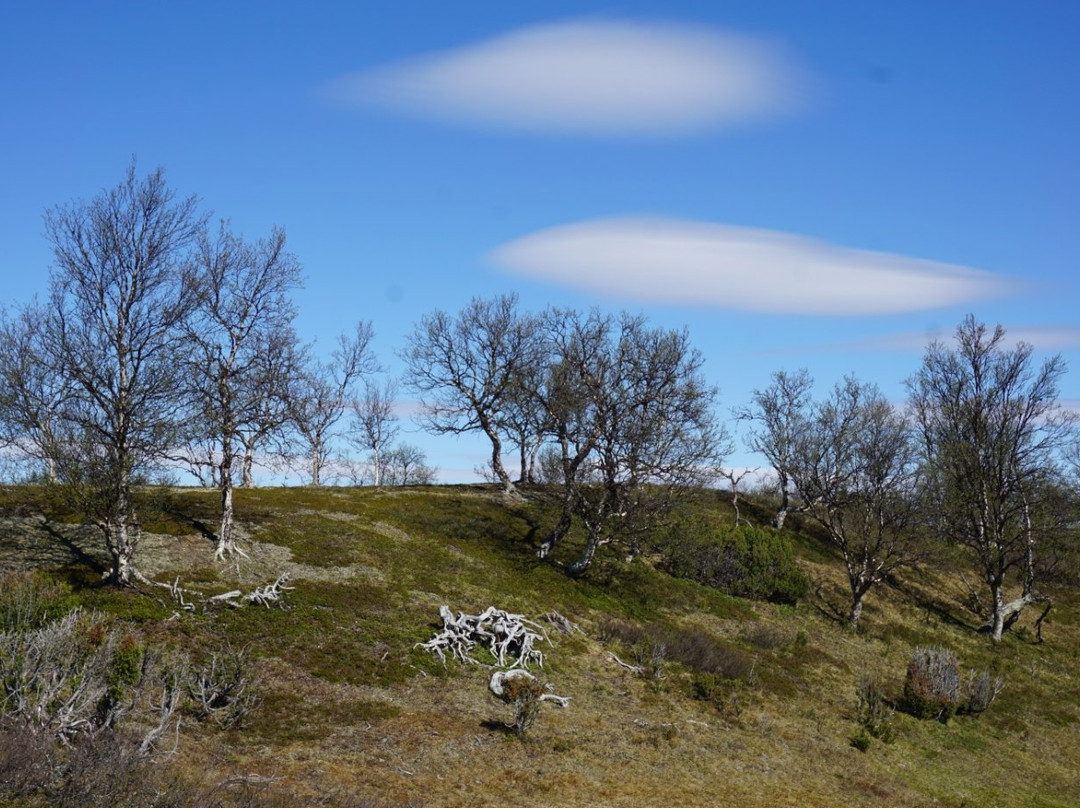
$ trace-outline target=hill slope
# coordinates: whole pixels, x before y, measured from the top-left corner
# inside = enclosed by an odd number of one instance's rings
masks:
[[[261,705],[239,730],[186,723],[174,764],[206,779],[256,775],[303,797],[334,791],[393,805],[820,806],[1070,806],[1080,804],[1080,754],[1075,743],[1080,711],[1080,606],[1074,592],[1060,592],[1040,645],[1024,623],[996,649],[973,630],[974,620],[956,604],[961,593],[950,576],[924,570],[869,595],[862,632],[853,633],[833,616],[845,603],[839,562],[809,534],[792,534],[801,565],[815,583],[811,597],[794,607],[735,598],[662,573],[646,559],[627,563],[604,556],[584,580],[569,580],[553,563],[536,561],[532,549],[554,517],[542,494],[511,501],[483,486],[418,489],[261,489],[236,492],[247,557],[221,570],[214,565],[206,526],[214,524],[215,495],[201,489],[147,492],[140,565],[150,576],[211,594],[292,576],[285,609],[252,607],[182,613],[141,593],[110,590],[97,583],[95,536],[68,523],[54,506],[46,520],[31,514],[43,503],[31,489],[5,491],[0,568],[46,567],[71,584],[78,602],[132,620],[163,642],[201,653],[216,646],[244,649],[250,672],[258,677]],[[551,626],[543,674],[569,706],[544,705],[536,725],[520,738],[505,729],[513,710],[487,692],[489,669],[452,662],[444,666],[417,646],[440,629],[439,606],[473,614],[491,605],[537,619],[554,610],[581,627],[568,635]],[[858,681],[872,678],[897,695],[913,649],[928,645],[953,649],[966,670],[988,669],[1003,677],[1006,687],[987,712],[939,723],[896,713],[891,744],[874,739],[865,753],[855,748]],[[709,493],[695,507],[730,513],[725,503]]]

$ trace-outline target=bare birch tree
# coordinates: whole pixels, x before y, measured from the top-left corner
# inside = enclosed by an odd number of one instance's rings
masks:
[[[491,465],[494,476],[508,494],[516,489],[502,462],[503,440],[501,419],[515,385],[524,373],[534,372],[537,355],[534,319],[518,314],[516,295],[500,295],[489,300],[475,298],[454,317],[438,310],[424,317],[408,338],[402,357],[406,365],[405,384],[421,396],[425,427],[436,434],[460,434],[477,431],[484,433],[492,444]]]
[[[546,394],[552,436],[559,446],[563,511],[559,521],[538,551],[545,556],[566,532],[573,517],[579,518],[586,531],[586,542],[577,559],[565,567],[570,576],[582,575],[590,566],[598,549],[609,544],[619,544],[631,558],[638,552],[641,539],[662,520],[676,497],[705,483],[719,465],[728,439],[713,415],[716,390],[705,383],[701,374],[703,357],[690,346],[687,332],[650,328],[644,319],[624,314],[615,319],[594,313],[586,317],[566,312],[555,314],[557,352]]]
[[[921,433],[923,458],[932,487],[937,527],[943,538],[957,542],[969,549],[991,597],[983,627],[997,643],[1027,605],[1047,599],[1038,589],[1035,532],[1031,513],[1037,509],[1042,480],[1054,478],[1058,451],[1064,448],[1071,434],[1072,420],[1058,402],[1058,381],[1066,370],[1061,356],[1053,356],[1034,368],[1033,347],[1022,342],[1010,349],[1005,346],[1005,330],[999,325],[992,330],[969,315],[957,328],[955,348],[936,341],[927,348],[920,370],[907,381],[912,409]],[[1011,574],[1019,578],[1021,597],[1006,600]]]
[[[50,482],[58,481],[59,423],[63,409],[72,393],[72,380],[64,368],[53,366],[46,352],[45,333],[48,312],[35,303],[31,303],[13,315],[4,314],[0,320],[0,443],[14,449],[20,457],[28,459],[44,470],[45,478]]]
[[[342,334],[329,362],[308,359],[305,371],[299,375],[289,394],[289,412],[290,420],[299,437],[302,449],[308,460],[311,486],[323,485],[323,472],[330,457],[337,426],[354,396],[354,386],[362,376],[377,371],[378,367],[370,347],[374,334],[371,323],[359,321],[353,334]]]
[[[183,412],[179,327],[194,301],[193,292],[181,282],[186,252],[204,225],[193,196],[179,201],[167,186],[161,168],[140,179],[132,162],[122,183],[91,200],[51,209],[44,218],[55,259],[44,339],[47,364],[71,380],[73,392],[63,409],[65,435],[59,474],[77,490],[103,534],[111,559],[110,580],[125,585],[138,575],[134,560],[141,533],[132,496],[134,482],[155,466],[173,443]]]
[[[763,390],[754,389],[751,406],[736,410],[736,417],[752,425],[746,442],[748,448],[766,457],[777,476],[777,484],[781,500],[772,524],[778,529],[783,529],[787,516],[793,509],[790,498],[792,491],[791,469],[797,442],[806,425],[814,380],[804,368],[792,373],[778,371],[772,374],[772,383]]]
[[[824,528],[831,542],[841,551],[851,595],[848,622],[855,627],[860,619],[866,594],[876,585],[920,557],[916,452],[913,433],[907,420],[888,403],[877,386],[850,377],[837,384],[829,398],[815,406],[795,444],[788,466],[791,480],[813,518]]]
[[[389,450],[385,456],[385,474],[384,481],[391,485],[428,485],[434,482],[437,470],[427,464],[426,453],[418,447],[410,444],[401,444]]]
[[[351,403],[354,420],[349,439],[355,446],[370,453],[374,486],[379,487],[383,485],[388,451],[400,430],[393,409],[397,391],[397,383],[390,378],[380,384],[366,378],[363,394]]]
[[[200,431],[208,436],[216,465],[213,481],[220,490],[221,518],[215,555],[219,559],[238,552],[233,531],[234,513],[233,491],[236,463],[243,453],[242,431],[272,428],[264,419],[268,410],[266,400],[285,400],[295,336],[291,325],[296,311],[289,298],[301,282],[299,261],[285,249],[285,231],[275,228],[269,237],[250,244],[231,233],[223,221],[215,238],[203,233],[188,269],[187,282],[197,295],[197,303],[186,323],[186,340],[189,352],[187,383]]]

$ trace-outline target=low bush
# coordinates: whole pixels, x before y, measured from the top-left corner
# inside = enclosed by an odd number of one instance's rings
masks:
[[[871,737],[867,733],[865,729],[861,729],[851,736],[849,740],[852,747],[862,752],[868,751],[872,743]]]
[[[522,735],[534,725],[539,716],[542,702],[541,698],[548,690],[546,683],[537,677],[529,676],[507,677],[501,699],[514,707],[514,717],[513,722],[510,726],[517,735]]]
[[[662,567],[672,576],[689,579],[732,595],[793,605],[805,597],[809,589],[808,579],[796,564],[791,543],[780,533],[755,527],[726,528],[704,514],[676,521],[669,529],[661,544],[663,556]]]
[[[35,629],[49,621],[58,618],[69,611],[75,604],[69,589],[40,572],[11,572],[0,577],[0,632],[23,631]]]
[[[857,707],[856,720],[860,727],[860,734],[870,738],[875,738],[890,744],[895,738],[892,720],[895,711],[890,704],[881,681],[877,677],[864,676],[857,682]]]
[[[988,670],[970,672],[964,689],[963,712],[971,714],[976,714],[986,711],[1000,693],[1004,685],[1002,677],[992,677]]]
[[[660,661],[667,660],[679,663],[692,672],[711,674],[727,680],[746,679],[752,673],[755,663],[753,657],[735,646],[725,642],[707,631],[700,629],[675,627],[656,624],[645,627],[623,621],[609,620],[600,626],[600,638],[604,641],[617,640],[632,650],[638,661],[653,662],[656,650],[661,649]]]
[[[948,721],[961,706],[961,683],[959,665],[956,655],[951,650],[929,647],[919,647],[914,652],[908,666],[903,691],[902,706],[905,711],[921,719],[936,719],[944,723]]]

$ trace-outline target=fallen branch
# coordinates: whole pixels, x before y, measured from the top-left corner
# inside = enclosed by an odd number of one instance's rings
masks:
[[[643,669],[638,666],[632,665],[621,660],[616,654],[609,652],[609,654],[614,661],[622,667],[634,673],[639,675],[643,673]]]
[[[204,608],[220,605],[225,605],[231,608],[240,608],[249,604],[266,606],[268,608],[274,603],[281,602],[285,592],[295,588],[287,585],[290,578],[289,573],[282,573],[273,583],[257,587],[247,594],[238,589],[211,596],[206,596],[195,590],[181,589],[179,577],[171,584],[157,584],[169,589],[172,598],[184,611],[195,611],[197,605],[184,599],[185,594],[197,596]]]

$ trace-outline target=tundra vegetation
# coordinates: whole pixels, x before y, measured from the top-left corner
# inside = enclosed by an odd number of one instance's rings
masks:
[[[370,324],[361,321],[326,361],[294,332],[290,296],[303,271],[280,229],[252,242],[221,224],[213,235],[194,198],[179,199],[158,169],[141,178],[132,165],[118,187],[46,214],[56,258],[48,298],[6,311],[0,329],[0,428],[8,477],[0,497],[0,805],[474,805],[536,804],[1067,805],[1076,804],[1080,555],[1076,424],[1057,398],[1065,366],[969,316],[949,343],[932,343],[909,382],[906,407],[888,402],[876,387],[849,376],[818,399],[809,371],[778,371],[737,415],[749,446],[773,465],[773,485],[735,492],[744,471],[723,465],[732,443],[690,335],[623,313],[521,310],[514,296],[472,300],[459,313],[432,312],[405,341],[403,388],[421,396],[418,423],[437,433],[479,432],[491,442],[490,485],[436,486],[422,451],[397,441],[396,381],[380,374]],[[259,487],[260,469],[297,468],[308,485]],[[177,486],[178,469],[190,469],[201,485]]]

